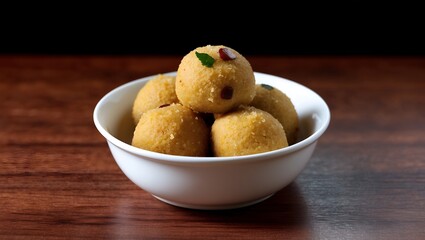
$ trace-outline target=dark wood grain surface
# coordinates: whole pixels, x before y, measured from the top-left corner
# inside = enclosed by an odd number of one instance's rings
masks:
[[[109,56],[0,56],[0,239],[242,239],[425,239],[425,57],[247,57],[255,71],[278,75],[304,84],[321,95],[328,102],[332,115],[331,124],[319,142],[311,161],[296,181],[266,201],[246,208],[224,211],[198,211],[179,208],[160,202],[128,180],[122,173],[111,156],[105,141],[95,128],[92,119],[93,107],[102,96],[117,86],[132,80],[154,74],[177,70],[181,56]]]

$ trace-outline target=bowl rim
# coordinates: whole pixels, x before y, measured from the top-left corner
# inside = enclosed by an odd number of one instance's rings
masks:
[[[321,135],[325,132],[329,125],[331,116],[329,107],[322,97],[314,91],[306,86],[285,78],[275,75],[259,72],[254,72],[255,76],[276,77],[306,89],[322,101],[325,108],[325,112],[322,124],[319,129],[305,139],[287,147],[266,152],[240,156],[216,157],[205,157],[183,156],[160,153],[138,148],[124,142],[115,137],[106,130],[100,123],[98,117],[101,106],[108,100],[111,95],[137,82],[145,81],[157,75],[157,74],[144,77],[133,80],[119,86],[106,93],[97,103],[93,112],[93,120],[97,129],[108,142],[126,151],[139,156],[153,160],[178,163],[215,163],[219,162],[221,163],[237,161],[254,161],[267,159],[285,155],[303,149],[317,141]],[[175,75],[176,71],[172,72],[162,73],[164,75]]]

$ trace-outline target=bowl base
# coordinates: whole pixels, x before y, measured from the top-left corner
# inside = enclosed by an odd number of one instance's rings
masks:
[[[240,208],[245,207],[259,203],[269,198],[275,194],[273,193],[269,195],[252,201],[233,204],[213,205],[200,205],[186,204],[172,201],[164,199],[160,197],[153,195],[156,198],[161,201],[174,206],[191,209],[202,210],[224,210]]]

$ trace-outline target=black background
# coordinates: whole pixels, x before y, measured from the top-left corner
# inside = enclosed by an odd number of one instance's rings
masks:
[[[425,55],[424,14],[411,11],[412,7],[407,10],[396,6],[389,11],[379,7],[365,12],[361,7],[347,11],[350,6],[340,9],[325,11],[299,9],[295,11],[288,9],[272,11],[273,7],[263,8],[254,6],[252,11],[240,11],[235,15],[233,9],[203,12],[198,10],[183,12],[171,9],[168,13],[157,9],[140,8],[130,11],[112,7],[113,11],[99,9],[63,6],[59,9],[51,6],[46,11],[32,11],[30,6],[26,11],[21,10],[9,12],[5,8],[1,19],[0,54],[113,54],[136,55],[147,54],[182,55],[199,46],[224,44],[246,55]],[[149,12],[154,15],[145,15]]]

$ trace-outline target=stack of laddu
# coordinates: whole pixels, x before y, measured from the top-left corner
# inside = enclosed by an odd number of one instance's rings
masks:
[[[133,118],[136,126],[132,141],[132,145],[143,149],[172,155],[213,157],[236,156],[247,155],[275,150],[295,143],[298,126],[298,117],[295,109],[290,99],[281,91],[268,85],[256,83],[253,70],[246,58],[232,48],[220,45],[214,46],[208,45],[195,49],[184,56],[178,68],[176,77],[160,74],[153,78],[140,89],[133,105]]]

